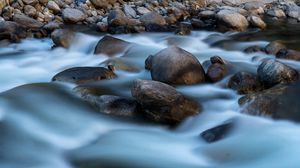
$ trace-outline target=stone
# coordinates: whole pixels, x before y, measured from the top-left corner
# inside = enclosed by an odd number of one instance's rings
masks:
[[[130,6],[126,4],[123,6],[123,10],[125,14],[127,17],[136,18],[137,16],[136,11]]]
[[[72,42],[74,41],[75,37],[75,33],[73,31],[66,29],[58,29],[53,32],[52,32],[51,36],[52,40],[54,43],[56,47],[58,47],[69,48]]]
[[[290,83],[292,83],[298,80],[299,76],[298,72],[294,69],[284,64],[272,59],[270,59],[262,62],[259,66],[257,70],[258,80],[262,83],[264,87],[269,88],[281,83],[285,84]]]
[[[270,117],[274,119],[278,119],[282,120],[283,119],[292,121],[296,122],[300,122],[300,116],[299,109],[300,104],[298,103],[299,99],[300,91],[299,82],[291,85],[278,85],[269,89],[259,92],[247,95],[239,99],[239,103],[242,109],[241,112],[251,115],[260,116],[264,116]]]
[[[205,11],[201,11],[199,14],[199,16],[200,18],[205,20],[206,19],[211,19],[215,18],[216,14],[216,12],[215,11],[207,10],[203,10]]]
[[[245,94],[254,93],[263,89],[262,86],[255,75],[247,72],[239,72],[235,74],[230,78],[230,79],[228,83],[228,88],[230,88],[237,91],[239,95],[240,94]]]
[[[221,80],[225,77],[226,73],[226,68],[224,64],[215,63],[211,65],[210,65],[207,71],[207,74],[206,75],[209,81],[213,82],[217,82]]]
[[[289,4],[288,4],[286,8],[287,17],[288,15],[289,17],[297,19],[300,18],[300,7],[293,3]]]
[[[192,29],[192,24],[188,22],[182,22],[179,24],[179,28],[176,32],[177,35],[189,35],[191,33]]]
[[[166,30],[166,23],[167,25],[165,18],[156,12],[149,12],[151,13],[144,14],[144,15],[140,17],[140,20],[145,27],[146,29],[146,31],[162,31]]]
[[[21,39],[26,38],[28,34],[27,31],[28,30],[21,25],[15,22],[9,21],[3,21],[5,22],[0,22],[0,36],[2,40],[5,39],[10,40],[12,42],[19,42],[20,40]]]
[[[141,71],[143,67],[137,66],[139,65],[134,64],[129,60],[125,60],[127,59],[122,57],[118,57],[116,58],[112,58],[107,60],[100,64],[100,66],[105,66],[103,67],[112,66],[116,69],[114,70],[118,70],[130,72],[139,72]]]
[[[120,39],[115,38],[111,36],[106,35],[98,42],[95,48],[94,54],[104,54],[108,56],[113,56],[120,53],[125,52],[131,45],[132,44],[128,42]],[[117,46],[119,47],[116,47]]]
[[[119,10],[113,10],[109,13],[108,18],[108,25],[111,26],[126,26],[128,22],[128,18],[127,17],[124,13],[123,11]]]
[[[131,92],[133,97],[140,103],[143,110],[147,117],[152,120],[157,122],[162,123],[173,125],[178,124],[187,118],[191,116],[197,115],[201,111],[201,107],[198,103],[191,100],[187,98],[178,92],[177,92],[175,88],[166,84],[157,81],[143,80],[136,80],[133,85]]]
[[[286,49],[282,49],[276,54],[276,58],[285,59],[293,60],[298,61],[300,61],[300,52],[295,50]]]
[[[266,53],[269,54],[276,55],[281,49],[285,49],[286,47],[282,42],[277,40],[278,41],[273,41],[268,44],[265,48]]]
[[[21,0],[27,5],[34,5],[38,3],[40,1],[36,0]]]
[[[91,3],[97,8],[101,8],[105,9],[111,4],[113,4],[117,2],[117,0],[90,0]]]
[[[34,7],[30,5],[26,5],[24,8],[24,12],[27,16],[32,17],[33,17],[33,18],[37,16],[37,11]]]
[[[107,32],[108,28],[108,24],[103,22],[99,22],[95,25],[97,26],[97,30],[101,32]]]
[[[36,20],[25,15],[19,14],[15,14],[13,17],[13,21],[14,21],[21,25],[31,29],[38,29],[42,27],[43,25],[44,24]]]
[[[52,81],[57,81],[70,83],[79,84],[84,84],[97,81],[103,80],[107,80],[116,78],[118,76],[110,69],[109,69],[101,67],[73,67],[75,68],[71,68],[58,73],[52,79]]]
[[[82,21],[86,18],[85,14],[81,11],[77,9],[69,8],[65,8],[62,13],[62,15],[64,22],[74,24]]]
[[[267,15],[274,17],[281,18],[285,18],[286,16],[283,10],[274,8],[272,9],[270,9],[267,11]]]
[[[250,16],[248,20],[249,20],[250,24],[255,27],[257,27],[261,29],[265,29],[267,26],[265,22],[259,17],[255,16]]]
[[[187,85],[201,83],[205,82],[205,74],[204,70],[199,62],[195,56],[188,52],[178,47],[174,46],[171,46],[162,50],[155,55],[154,56],[150,56],[146,59],[145,64],[146,69],[150,70],[152,79],[158,81],[173,85]]]
[[[54,22],[50,22],[45,25],[44,26],[43,28],[48,31],[51,32],[55,30],[60,28],[61,26],[58,22],[52,21]]]
[[[208,143],[213,143],[221,140],[225,138],[229,135],[232,130],[234,129],[236,120],[232,119],[226,121],[220,125],[214,127],[204,131],[200,135],[201,138]]]
[[[56,14],[61,12],[61,10],[57,3],[54,2],[56,1],[49,1],[47,5],[47,7],[51,10]]]
[[[139,7],[137,8],[137,12],[139,15],[143,15],[151,12],[151,11],[144,7]]]
[[[250,53],[261,52],[265,52],[264,48],[263,48],[259,46],[251,46],[247,48],[243,51],[246,53]]]
[[[220,28],[218,29],[225,30],[240,31],[244,31],[248,28],[249,24],[246,18],[242,15],[236,12],[229,10],[222,10],[217,13],[217,17],[219,21],[218,27]]]

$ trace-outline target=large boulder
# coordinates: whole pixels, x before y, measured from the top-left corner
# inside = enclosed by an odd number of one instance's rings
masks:
[[[252,94],[247,95],[239,99],[239,103],[242,108],[241,112],[246,113],[252,115],[267,116],[271,117],[275,119],[285,119],[300,122],[300,113],[299,111],[300,107],[299,100],[300,90],[299,83],[291,85],[278,85],[272,88],[262,91],[264,92],[259,92]]]
[[[72,8],[65,8],[62,13],[62,15],[64,22],[73,24],[83,21],[86,17],[86,15],[80,10]]]
[[[187,98],[178,92],[177,92],[175,88],[166,84],[159,82],[155,81],[141,80],[136,80],[131,91],[133,96],[141,105],[147,117],[157,122],[171,124],[171,125],[179,123],[188,117],[198,114],[200,112],[201,108],[199,104]]]
[[[263,87],[269,88],[281,83],[287,84],[285,83],[290,83],[294,82],[298,80],[299,76],[298,72],[294,69],[284,64],[272,59],[268,59],[268,60],[263,61],[259,66],[257,70],[258,80],[265,86]]]
[[[222,30],[228,31],[244,31],[248,28],[249,24],[246,18],[242,15],[236,12],[231,10],[225,10],[227,9],[223,10],[222,10],[217,13],[217,17],[219,21],[218,27]]]
[[[73,31],[66,29],[58,29],[53,32],[52,32],[51,36],[52,40],[55,45],[56,46],[58,47],[69,48],[75,37],[75,33]]]
[[[83,84],[96,81],[112,79],[116,78],[117,76],[113,71],[112,69],[108,69],[101,67],[73,67],[75,68],[71,68],[58,73],[52,79],[52,81],[58,81],[72,83],[79,84]]]
[[[188,52],[178,47],[174,46],[171,46],[165,49],[164,49],[153,56],[149,56],[145,61],[146,69],[150,70],[152,79],[158,81],[173,85],[196,84],[205,82],[205,74],[204,70],[199,62],[195,56]]]
[[[22,14],[15,14],[13,17],[13,21],[14,21],[19,24],[25,27],[32,29],[38,29],[42,27],[43,25],[44,24],[34,19]]]
[[[125,52],[131,45],[132,44],[128,42],[120,39],[115,38],[111,36],[106,35],[98,42],[95,48],[94,54],[104,54],[108,56],[113,56],[120,53]]]

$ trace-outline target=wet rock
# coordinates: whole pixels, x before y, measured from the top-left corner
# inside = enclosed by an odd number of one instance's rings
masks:
[[[113,10],[109,13],[108,18],[108,25],[113,27],[116,26],[126,26],[128,22],[128,18],[127,17],[123,12],[124,11],[118,10]]]
[[[22,0],[25,4],[30,5],[34,5],[38,3],[38,0]]]
[[[242,112],[247,114],[259,116],[266,116],[271,117],[275,119],[285,119],[293,121],[300,122],[300,115],[299,111],[300,105],[298,102],[299,100],[300,90],[299,83],[291,85],[278,85],[272,88],[256,93],[247,95],[239,99],[239,103],[242,107]]]
[[[108,36],[106,35],[97,43],[94,54],[104,54],[108,56],[113,56],[119,53],[124,52],[130,47],[131,43],[125,41],[120,39],[115,38],[111,36]],[[119,47],[116,47],[117,46]]]
[[[249,24],[246,18],[242,15],[236,12],[229,10],[221,10],[221,11],[217,13],[217,17],[219,21],[219,25],[218,25],[221,30],[227,30],[240,31],[244,31],[248,28]]]
[[[207,74],[206,75],[209,81],[213,82],[217,82],[221,80],[225,77],[226,73],[226,68],[224,64],[215,63],[215,64],[210,65],[207,71]]]
[[[262,62],[259,66],[257,70],[258,80],[265,86],[263,87],[269,88],[281,83],[292,83],[298,80],[299,76],[298,72],[292,68],[284,64],[272,59],[268,60],[266,60]]]
[[[204,10],[206,11],[202,11],[199,13],[199,17],[202,19],[211,19],[215,18],[216,12],[214,11],[208,10]]]
[[[198,19],[194,19],[196,18],[192,19],[191,18],[191,23],[193,28],[196,29],[200,29],[205,27],[206,26],[204,22],[202,20]]]
[[[65,8],[62,13],[62,15],[64,22],[72,24],[77,23],[82,21],[86,18],[85,14],[81,11],[77,9],[69,8]]]
[[[182,22],[179,24],[179,28],[176,32],[177,35],[189,35],[191,32],[192,28],[192,24],[188,22]]]
[[[137,8],[137,12],[139,15],[143,15],[151,12],[151,11],[144,7],[139,7]]]
[[[288,59],[293,60],[300,61],[300,52],[295,50],[285,49],[281,49],[276,55],[277,58],[284,59]]]
[[[285,49],[287,47],[280,41],[274,41],[270,43],[265,47],[265,49],[266,53],[276,55],[281,49]]]
[[[244,4],[244,9],[248,11],[252,14],[259,15],[264,13],[264,9],[265,3],[257,1],[253,1],[255,2],[249,2]]]
[[[43,26],[45,27],[42,27],[46,30],[51,32],[55,30],[60,28],[61,25],[57,22],[50,22],[47,24]]]
[[[263,89],[262,86],[255,75],[247,72],[239,72],[235,74],[230,78],[230,79],[228,83],[228,88],[230,88],[237,91],[240,94],[246,94],[253,93],[259,91],[260,91]]]
[[[147,13],[140,17],[140,20],[145,27],[146,29],[146,31],[165,31],[166,29],[166,21],[163,16],[160,15],[156,12],[149,12],[151,13]]]
[[[73,31],[66,29],[58,29],[53,32],[52,32],[51,36],[52,40],[55,45],[56,46],[58,47],[69,48],[75,37],[75,33]]]
[[[131,98],[127,98],[118,96],[108,95],[97,96],[89,95],[81,95],[81,97],[93,106],[98,112],[110,115],[124,117],[135,117],[139,114],[140,110],[140,109],[139,105],[137,101]]]
[[[110,65],[114,66],[115,70],[120,70],[130,72],[140,72],[142,69],[142,67],[138,67],[140,66],[134,64],[131,62],[130,62],[124,58],[120,57],[122,58],[117,58],[109,59],[100,64],[100,66],[102,66],[106,67]]]
[[[257,27],[261,29],[265,29],[267,25],[266,24],[260,17],[254,16],[250,16],[248,20],[249,20],[250,24],[255,27]]]
[[[275,8],[271,9],[270,8],[267,12],[267,15],[274,17],[281,18],[285,18],[286,16],[283,10]]]
[[[103,80],[113,79],[117,77],[115,73],[110,69],[108,69],[101,67],[75,67],[63,71],[55,75],[52,79],[52,81],[58,81],[71,83],[80,84]]]
[[[0,36],[2,40],[5,39],[10,40],[12,42],[19,42],[20,40],[21,39],[26,38],[28,35],[27,29],[25,28],[21,25],[15,22],[7,21],[3,21],[5,22],[0,22]]]
[[[43,25],[42,23],[34,19],[22,14],[15,14],[13,17],[13,21],[14,21],[19,24],[28,28],[33,29],[38,29],[42,27]]]
[[[103,22],[99,22],[95,25],[97,26],[97,30],[101,32],[107,32],[108,28],[108,24]]]
[[[229,120],[227,121],[226,121],[222,124],[212,128],[205,131],[200,134],[201,138],[208,143],[213,143],[221,140],[225,138],[226,138],[234,128],[235,122],[235,120]]]
[[[243,51],[246,53],[250,53],[261,52],[265,52],[264,48],[263,48],[259,46],[251,46],[247,48]]]
[[[144,111],[148,118],[152,119],[152,120],[160,123],[164,123],[173,125],[179,123],[188,117],[196,115],[200,112],[201,108],[197,103],[187,98],[181,94],[177,92],[175,88],[166,84],[160,82],[154,81],[140,80],[136,80],[132,89],[132,96],[136,98],[136,99],[141,105]]]
[[[178,85],[202,83],[205,82],[205,73],[202,66],[199,62],[196,57],[195,57],[190,53],[178,47],[174,46],[171,46],[165,49],[164,49],[155,55],[154,56],[150,56],[146,59],[145,64],[146,69],[150,69],[152,79],[158,81],[173,85]]]
[[[47,5],[48,9],[52,10],[55,14],[56,12],[56,14],[61,12],[61,10],[57,3],[54,1],[49,1]]]

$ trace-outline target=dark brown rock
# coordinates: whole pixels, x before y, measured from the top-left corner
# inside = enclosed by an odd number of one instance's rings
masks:
[[[209,81],[213,82],[217,82],[221,80],[225,77],[226,73],[226,68],[224,64],[215,63],[211,65],[210,65],[207,71],[206,77],[207,76]]]
[[[78,84],[82,84],[97,81],[104,80],[113,79],[117,77],[115,73],[112,70],[101,67],[75,67],[63,71],[55,75],[52,79],[52,81],[57,81],[73,83]]]
[[[130,47],[131,43],[125,41],[120,39],[115,38],[111,36],[106,35],[98,42],[95,49],[94,54],[104,54],[108,56],[113,56],[119,53],[124,52]]]
[[[161,123],[165,123],[173,125],[179,123],[188,117],[196,115],[202,110],[199,104],[187,98],[181,94],[177,92],[175,88],[166,84],[159,82],[155,81],[141,80],[136,80],[132,89],[132,96],[136,98],[136,100],[140,103],[148,118],[152,119],[154,121]]]
[[[237,73],[231,77],[228,83],[228,87],[234,90],[235,90],[240,94],[246,94],[253,93],[259,91],[263,89],[262,86],[259,81],[258,81],[256,76],[250,73],[244,72],[239,72]]]
[[[276,57],[282,59],[286,59],[300,61],[300,52],[295,50],[285,49],[281,49],[276,55]]]
[[[171,46],[165,49],[164,49],[155,55],[148,57],[145,63],[146,65],[146,69],[150,69],[152,79],[158,81],[173,85],[196,84],[205,82],[205,73],[201,65],[195,56],[188,52],[178,47],[174,46]]]
[[[69,48],[75,37],[75,33],[73,31],[66,29],[58,29],[53,32],[52,32],[51,36],[52,40],[57,47]]]

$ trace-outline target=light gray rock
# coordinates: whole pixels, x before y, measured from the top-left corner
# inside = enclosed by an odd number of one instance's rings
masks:
[[[136,18],[137,16],[136,11],[130,6],[126,4],[123,6],[123,10],[125,14],[127,17]]]
[[[64,22],[69,23],[77,23],[82,21],[86,18],[85,14],[81,11],[77,9],[69,8],[67,8],[63,10],[62,14]]]
[[[227,30],[241,31],[245,31],[248,28],[249,24],[246,18],[242,15],[236,12],[229,10],[221,10],[221,11],[217,13],[217,17],[219,21],[219,28]]]

